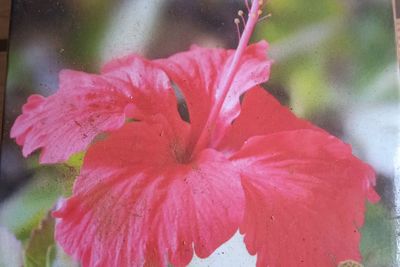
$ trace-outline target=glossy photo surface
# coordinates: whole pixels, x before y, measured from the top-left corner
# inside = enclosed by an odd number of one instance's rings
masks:
[[[328,266],[358,266],[383,267],[398,266],[397,251],[399,184],[396,178],[399,124],[397,68],[392,5],[390,1],[259,0],[211,1],[207,0],[43,1],[18,0],[12,3],[0,173],[0,266],[102,266],[223,266]]]

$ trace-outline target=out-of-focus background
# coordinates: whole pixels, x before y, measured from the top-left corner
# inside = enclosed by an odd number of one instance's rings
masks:
[[[203,46],[234,48],[237,43],[237,33],[233,21],[239,9],[245,10],[244,0],[42,0],[13,0],[12,21],[6,94],[4,136],[1,149],[0,190],[0,267],[2,252],[18,254],[14,263],[23,258],[19,251],[26,247],[26,255],[54,262],[48,266],[75,266],[51,241],[52,220],[48,218],[42,222],[42,227],[32,234],[60,196],[68,194],[81,160],[78,156],[65,164],[39,167],[37,154],[24,159],[19,148],[9,137],[9,131],[15,119],[21,112],[21,107],[31,93],[37,93],[47,96],[55,92],[58,86],[58,71],[67,68],[97,73],[102,63],[110,59],[135,52],[150,58],[165,57],[188,48],[192,43]],[[295,113],[311,121],[351,144],[358,156],[372,165],[378,174],[377,189],[383,200],[377,205],[368,207],[361,248],[365,266],[400,266],[395,263],[395,223],[400,219],[394,212],[394,161],[397,143],[399,117],[393,20],[390,0],[269,0],[263,13],[272,13],[271,17],[259,23],[253,40],[267,39],[271,44],[270,57],[275,60],[270,81],[264,86],[284,104],[290,106]],[[38,236],[47,236],[46,242],[40,241]],[[32,266],[29,260],[25,259],[26,266]]]

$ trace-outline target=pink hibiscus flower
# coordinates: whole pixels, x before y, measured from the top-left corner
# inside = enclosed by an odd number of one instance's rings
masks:
[[[247,45],[259,17],[260,1],[253,1],[246,26],[236,50],[194,48],[166,59],[150,61],[135,55],[116,60],[106,64],[99,75],[73,71],[61,71],[59,91],[48,98],[34,95],[29,98],[12,129],[11,135],[23,148],[24,157],[41,148],[40,163],[53,163],[65,161],[74,153],[88,149],[80,174],[75,183],[72,195],[53,214],[57,217],[56,238],[66,252],[87,266],[166,266],[170,263],[175,266],[186,266],[195,254],[203,259],[240,230],[249,253],[257,256],[257,266],[336,266],[341,260],[360,260],[359,244],[366,199],[377,201],[378,197],[373,189],[375,177],[372,168],[352,155],[350,146],[309,123],[297,118],[258,85],[268,80],[271,62],[266,56],[267,42]],[[190,123],[183,121],[177,110],[177,103],[171,81],[177,85],[184,95],[190,115]],[[106,137],[96,142],[93,141],[99,133],[106,133]]]

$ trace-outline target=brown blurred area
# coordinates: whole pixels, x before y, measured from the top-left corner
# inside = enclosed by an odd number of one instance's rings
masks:
[[[9,26],[11,10],[11,0],[0,0],[0,132],[2,134],[3,114],[4,108],[5,86],[6,76],[7,56],[8,40],[9,30]],[[0,145],[2,140],[2,135],[0,134]],[[1,155],[0,160],[1,162]]]

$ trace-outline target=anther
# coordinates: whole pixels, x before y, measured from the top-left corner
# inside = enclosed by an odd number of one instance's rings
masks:
[[[259,22],[268,18],[272,16],[272,14],[270,13],[266,15],[260,18],[259,18],[258,22]]]
[[[236,25],[237,32],[238,36],[238,40],[240,40],[241,36],[239,25],[240,23],[240,21],[237,17],[236,19],[235,17],[234,22]]]
[[[243,10],[239,10],[238,13],[238,14],[242,21],[244,26],[246,25],[246,20],[245,22],[244,14]]]
[[[258,10],[258,14],[259,16],[263,13],[262,10]]]

